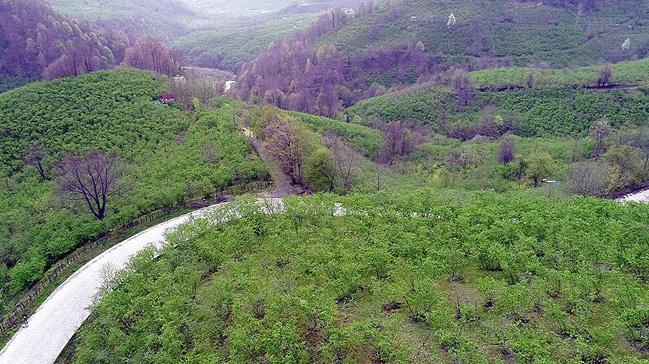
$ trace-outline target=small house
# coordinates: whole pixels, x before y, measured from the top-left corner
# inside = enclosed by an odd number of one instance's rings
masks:
[[[175,100],[175,96],[172,94],[168,93],[164,93],[158,99],[160,103],[166,104],[171,102]]]

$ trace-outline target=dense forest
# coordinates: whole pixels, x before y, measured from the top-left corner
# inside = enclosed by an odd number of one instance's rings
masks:
[[[128,38],[124,32],[118,30],[112,31],[101,31],[88,24],[55,14],[47,3],[42,0],[29,1],[1,0],[0,5],[0,74],[5,74],[35,78],[54,78],[62,76],[75,76],[106,68],[120,62],[128,45]]]

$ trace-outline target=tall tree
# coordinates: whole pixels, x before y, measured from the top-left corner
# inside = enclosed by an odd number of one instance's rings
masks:
[[[597,77],[596,82],[597,87],[604,87],[610,84],[613,80],[613,70],[610,64],[603,65],[599,72]]]
[[[303,134],[291,121],[279,116],[272,116],[265,126],[264,133],[265,137],[264,144],[264,148],[268,153],[280,166],[283,172],[290,177],[293,184],[304,185],[304,165],[305,161],[307,144]]]
[[[123,64],[131,67],[153,71],[157,73],[172,76],[180,72],[182,65],[177,57],[172,53],[170,49],[159,40],[152,38],[141,38],[136,41],[134,45],[126,50]]]
[[[463,69],[457,69],[453,74],[451,79],[451,83],[452,89],[458,103],[462,106],[467,106],[472,104],[474,100],[475,94],[475,90],[473,84],[468,75]]]
[[[499,163],[506,165],[513,161],[515,157],[516,148],[514,140],[510,138],[506,138],[502,140],[497,156]]]
[[[606,139],[612,132],[612,128],[609,122],[605,117],[595,122],[590,131],[589,135],[594,139],[595,143],[595,148],[593,152],[593,156],[597,161],[604,152],[606,147],[605,143]]]
[[[60,163],[59,168],[58,192],[64,197],[74,200],[84,201],[87,207],[90,211],[98,220],[102,220],[106,215],[106,208],[109,198],[118,191],[119,174],[118,165],[118,157],[116,153],[106,154],[96,151],[84,157],[73,155],[68,156]]]
[[[338,137],[335,135],[332,134],[325,136],[325,144],[330,149],[333,154],[333,160],[341,180],[343,192],[345,194],[350,192],[353,186],[355,178],[355,174],[358,170],[357,153],[348,146]]]
[[[552,174],[554,161],[550,155],[544,152],[539,153],[535,153],[529,158],[528,163],[527,173],[530,179],[532,180],[534,187],[538,187],[544,179],[548,178]]]
[[[401,123],[397,122],[393,122],[388,125],[385,131],[382,145],[379,153],[381,162],[391,163],[395,158],[410,154],[414,148],[414,140],[412,132]]]

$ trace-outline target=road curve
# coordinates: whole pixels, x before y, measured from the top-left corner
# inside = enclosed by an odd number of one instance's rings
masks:
[[[182,224],[204,216],[210,212],[215,211],[223,205],[215,205],[189,213],[162,223],[146,230],[116,245],[95,258],[82,267],[57,288],[28,320],[28,326],[20,329],[5,346],[0,353],[0,364],[53,364],[68,342],[90,314],[89,308],[100,289],[103,281],[101,272],[108,263],[120,271],[125,267],[133,255],[152,245],[160,248],[165,242],[165,233],[177,227]]]

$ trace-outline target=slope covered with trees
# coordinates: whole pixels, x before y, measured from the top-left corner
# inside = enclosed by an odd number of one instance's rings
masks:
[[[102,71],[79,77],[36,83],[0,94],[0,283],[0,308],[11,309],[11,300],[35,282],[51,264],[82,244],[95,239],[109,229],[120,226],[153,209],[173,206],[190,199],[212,198],[230,186],[268,178],[267,169],[241,134],[234,117],[239,106],[224,103],[216,110],[201,106],[193,112],[181,112],[178,104],[164,104],[157,100],[167,91],[162,81],[149,72],[122,71]]]
[[[287,201],[286,213],[270,216],[259,213],[256,204],[244,205],[245,217],[216,226],[204,223],[187,226],[171,236],[171,244],[157,257],[152,250],[138,257],[128,271],[106,286],[102,301],[95,306],[93,319],[80,331],[74,363],[89,363],[119,361],[156,362],[178,361],[327,363],[336,362],[382,363],[425,362],[454,363],[534,362],[583,363],[619,362],[640,363],[647,359],[646,323],[649,318],[647,250],[649,210],[643,206],[585,199],[551,200],[520,195],[470,194],[424,192],[401,194],[358,195],[346,198],[329,196]],[[347,216],[333,216],[334,202],[343,203]]]
[[[462,67],[472,70],[500,66],[566,67],[632,59],[646,55],[649,39],[647,35],[647,4],[643,2],[594,1],[578,3],[496,2],[461,0],[440,3],[416,0],[403,0],[359,9],[355,14],[343,11],[333,12],[322,18],[309,29],[280,42],[242,69],[239,87],[242,98],[255,102],[266,102],[285,108],[331,116],[360,100],[385,92],[385,88],[427,80],[450,67]]]
[[[274,17],[270,19],[266,19],[256,23],[220,29],[193,32],[176,40],[173,44],[173,49],[185,53],[193,64],[198,66],[222,69],[237,72],[242,64],[251,60],[264,51],[274,42],[293,33],[297,29],[306,27],[314,20],[313,16],[300,15],[288,17]]]
[[[543,180],[562,181],[561,190],[585,195],[612,196],[645,186],[649,181],[649,142],[647,74],[648,60],[595,67],[568,69],[500,68],[466,73],[459,71],[440,75],[432,82],[414,86],[362,101],[344,112],[351,121],[386,130],[399,129],[409,147],[407,152],[389,160],[393,167],[402,170],[414,180],[442,187],[506,190],[528,186],[538,187]]]
[[[52,7],[59,13],[76,19],[88,21],[110,29],[119,29],[133,35],[144,36],[153,36],[165,39],[183,34],[191,30],[189,24],[191,19],[200,17],[183,0],[119,0],[115,1],[95,0],[78,1],[74,0],[51,0]]]
[[[52,10],[44,0],[27,1],[3,0],[0,3],[0,74],[38,78],[44,77],[49,79],[65,76],[75,76],[106,68],[120,62],[128,43],[128,39],[124,33],[118,30],[101,32],[88,24],[57,15]]]

